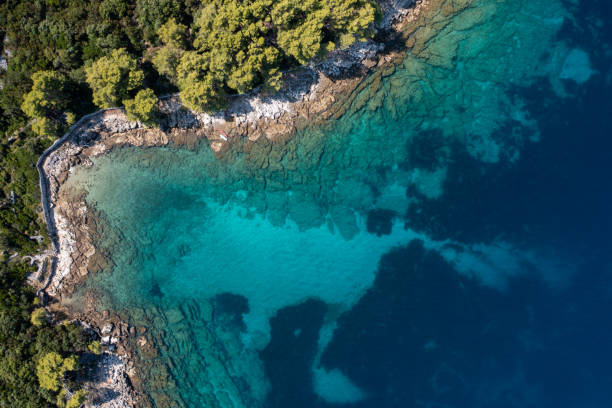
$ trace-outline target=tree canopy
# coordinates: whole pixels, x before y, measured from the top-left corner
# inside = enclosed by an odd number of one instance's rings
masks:
[[[223,107],[226,102],[226,93],[223,86],[223,81],[212,72],[211,68],[210,56],[205,54],[200,54],[194,51],[187,51],[182,56],[176,70],[177,80],[178,85],[181,92],[181,98],[185,106],[192,110],[199,111],[205,108],[213,109]]]
[[[56,352],[48,352],[41,358],[37,364],[36,371],[39,382],[41,387],[50,391],[59,391],[63,379],[66,372],[75,370],[79,364],[76,356],[71,356],[63,359],[60,354]]]
[[[303,64],[339,46],[344,47],[373,35],[373,24],[377,16],[378,9],[371,0],[280,0],[213,0],[201,7],[195,15],[192,27],[194,33],[190,50],[184,39],[185,27],[170,19],[158,32],[160,39],[166,44],[153,58],[153,62],[158,71],[177,83],[183,102],[193,110],[217,108],[223,105],[222,100],[226,94],[246,92],[261,84],[266,84],[278,89],[280,82],[280,67],[291,65],[292,60]]]
[[[50,70],[35,72],[31,78],[33,83],[32,88],[25,96],[21,106],[24,113],[35,120],[32,128],[38,135],[48,135],[52,136],[63,127],[67,122],[64,110],[66,109],[66,97],[64,89],[66,80],[60,73]]]
[[[139,121],[146,124],[150,124],[154,122],[154,117],[157,110],[157,102],[158,100],[153,90],[148,88],[139,91],[133,99],[129,99],[124,101],[126,112],[128,118],[135,121]]]
[[[271,11],[273,25],[278,28],[278,43],[281,49],[296,59],[299,63],[304,64],[321,53],[332,50],[338,46],[345,47],[352,44],[358,39],[363,39],[373,35],[372,25],[377,17],[377,9],[371,1],[361,0],[281,0],[275,3]]]
[[[124,100],[128,98],[129,92],[142,86],[144,75],[143,71],[139,69],[136,59],[127,52],[123,47],[112,52],[110,56],[101,57],[92,64],[85,68],[86,80],[93,92],[93,102],[98,106],[102,108],[117,106]]]
[[[42,326],[46,321],[46,312],[44,308],[36,308],[31,314],[30,320],[33,325],[36,326]]]

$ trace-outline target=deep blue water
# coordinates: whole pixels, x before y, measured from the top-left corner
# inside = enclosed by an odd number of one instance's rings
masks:
[[[87,288],[105,293],[103,305],[123,312],[135,323],[149,326],[161,351],[144,373],[153,377],[163,370],[173,381],[161,386],[151,381],[149,393],[155,406],[163,406],[161,394],[173,396],[177,405],[197,407],[215,402],[221,406],[308,407],[608,407],[612,400],[612,244],[612,184],[610,177],[612,162],[612,10],[608,1],[565,2],[535,1],[525,2],[474,1],[472,9],[487,18],[457,17],[445,33],[426,47],[437,55],[453,54],[450,64],[427,55],[411,55],[376,91],[355,96],[367,100],[328,127],[306,130],[286,146],[266,147],[267,157],[282,157],[263,166],[245,152],[226,162],[216,161],[205,145],[194,150],[125,148],[97,160],[94,166],[74,176],[74,185],[87,186],[88,202],[106,216],[110,233],[100,245],[112,249],[114,267],[91,279]],[[587,55],[590,67],[586,80],[563,70],[569,55]]]
[[[502,235],[526,247],[548,247],[576,269],[567,287],[555,291],[526,275],[515,279],[504,293],[485,288],[473,280],[459,277],[443,259],[416,242],[386,254],[381,260],[375,284],[352,310],[341,317],[332,342],[323,355],[322,364],[329,369],[338,368],[371,396],[353,407],[607,407],[612,403],[612,250],[612,181],[610,177],[612,161],[612,110],[609,44],[604,55],[593,56],[593,64],[608,70],[573,90],[578,96],[560,101],[545,80],[515,92],[526,99],[529,111],[538,119],[542,133],[541,142],[524,146],[517,165],[483,165],[462,152],[450,167],[443,199],[427,201],[407,214],[407,222],[435,237],[452,237],[467,242],[482,242]],[[316,343],[314,338],[309,345],[295,344],[291,355],[280,354],[291,337],[272,325],[279,333],[263,355],[270,372],[297,365]],[[607,23],[595,34],[566,27],[559,37],[586,50],[601,49],[602,40],[612,41],[612,29]],[[283,377],[271,406],[320,406],[320,402],[313,393],[295,392]],[[575,18],[589,20],[612,16],[608,2],[589,2]],[[319,326],[318,304],[302,304],[300,314],[315,315],[302,325]],[[279,315],[278,326],[293,327]],[[293,318],[293,325],[304,320]],[[288,309],[284,314],[298,313]]]

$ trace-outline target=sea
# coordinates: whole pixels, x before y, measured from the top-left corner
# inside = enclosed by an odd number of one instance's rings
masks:
[[[93,159],[93,166],[77,168],[63,187],[82,189],[102,228],[95,245],[109,257],[108,267],[90,276],[69,302],[77,308],[84,295],[96,293],[99,310],[113,310],[136,328],[137,371],[151,407],[383,408],[387,407],[468,408],[488,407],[595,408],[612,406],[612,102],[612,3],[608,0],[448,0],[453,6],[431,16],[423,28],[430,36],[410,50],[396,68],[374,73],[353,96],[343,116],[307,127],[285,142],[245,141],[218,159],[204,140],[193,147],[122,147]]]

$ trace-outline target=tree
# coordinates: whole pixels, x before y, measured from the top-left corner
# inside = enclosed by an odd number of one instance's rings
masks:
[[[67,99],[64,89],[66,81],[63,75],[55,71],[40,71],[32,74],[32,90],[25,95],[21,108],[24,113],[35,120],[32,127],[33,131],[39,135],[56,135],[66,123],[65,119],[67,114],[62,111],[66,108]]]
[[[313,58],[334,48],[338,43],[342,48],[351,45],[356,39],[364,39],[373,35],[373,24],[379,14],[378,9],[373,1],[369,0],[280,0],[274,5],[271,11],[272,22],[278,29],[277,39],[280,48],[293,57],[303,65]]]
[[[277,39],[280,47],[288,54],[294,57],[299,63],[304,64],[321,52],[323,39],[323,30],[330,11],[328,7],[322,7],[320,0],[281,0],[275,4],[271,11],[271,15],[273,23],[278,29]]]
[[[181,0],[137,0],[136,5],[136,15],[144,34],[145,38],[150,41],[154,40],[155,34],[161,25],[166,22],[170,18],[179,18],[181,15],[181,9],[184,7]]]
[[[269,9],[272,3],[270,0],[249,0],[245,1],[229,0],[215,0],[203,7],[196,16],[194,23],[197,33],[194,40],[194,46],[200,53],[208,58],[210,70],[215,78],[223,82],[230,88],[240,93],[251,90],[254,86],[264,81],[269,70],[278,67],[280,60],[280,54],[269,40],[273,34],[272,26],[269,15]]]
[[[137,89],[142,85],[144,77],[143,71],[138,69],[136,59],[132,56],[123,48],[112,51],[110,56],[101,57],[92,64],[85,68],[86,80],[93,92],[93,102],[101,108],[105,108],[119,105],[121,101],[127,98],[130,91]]]
[[[186,41],[187,27],[184,25],[176,22],[177,19],[171,18],[164,24],[157,31],[159,38],[163,44],[174,47],[183,49]]]
[[[221,109],[226,103],[226,95],[223,89],[223,84],[222,79],[218,78],[210,69],[210,56],[197,53],[193,51],[189,51],[184,53],[177,68],[177,80],[179,88],[181,92],[181,98],[186,107],[195,111],[200,111],[204,109]]]
[[[176,69],[184,52],[186,41],[186,35],[187,27],[181,24],[177,24],[175,19],[171,19],[159,28],[158,35],[163,43],[165,44],[160,50],[156,52],[152,59],[152,62],[158,73],[164,75],[172,82],[176,84]]]
[[[152,61],[153,64],[158,73],[166,76],[171,82],[176,84],[176,73],[177,67],[184,52],[183,50],[170,46],[164,46],[153,56]]]
[[[153,123],[155,114],[157,111],[157,103],[158,99],[152,89],[147,88],[139,91],[134,99],[129,99],[124,101],[127,116],[130,120],[139,121],[148,124]]]
[[[63,379],[67,371],[72,371],[76,369],[78,365],[78,361],[76,356],[71,356],[63,359],[60,354],[56,352],[48,352],[39,360],[36,369],[37,376],[41,387],[47,390],[55,392],[59,390]]]
[[[56,71],[40,71],[32,74],[32,81],[33,83],[31,91],[25,95],[24,100],[21,106],[22,110],[30,117],[44,117],[53,113],[64,104],[63,93],[63,89],[65,81],[64,77]]]
[[[34,326],[38,326],[39,327],[43,325],[46,321],[46,312],[44,308],[36,308],[31,314],[30,321]]]

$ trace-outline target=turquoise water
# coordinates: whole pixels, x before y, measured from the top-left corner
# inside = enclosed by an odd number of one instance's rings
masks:
[[[381,369],[375,361],[386,361],[368,334],[372,325],[390,338],[403,338],[396,326],[416,332],[420,325],[457,327],[454,335],[430,330],[413,362],[405,361],[395,346],[389,346],[404,370],[430,351],[444,349],[442,336],[467,339],[452,346],[468,354],[484,347],[468,336],[481,324],[461,324],[467,317],[450,318],[432,313],[448,300],[460,309],[475,296],[504,318],[507,307],[525,296],[514,294],[517,280],[534,279],[544,292],[559,293],[570,289],[581,264],[574,254],[535,233],[538,224],[511,212],[490,212],[495,208],[504,209],[514,198],[494,199],[500,172],[522,172],[524,163],[532,163],[531,152],[553,139],[541,112],[576,99],[578,90],[599,75],[601,61],[567,37],[567,25],[577,27],[575,5],[556,0],[508,1],[474,0],[454,15],[437,14],[428,18],[426,27],[416,33],[417,46],[395,70],[382,78],[374,76],[368,86],[353,98],[349,110],[337,121],[306,129],[286,143],[246,143],[219,161],[205,142],[190,150],[176,147],[118,149],[95,159],[93,167],[77,169],[63,188],[86,189],[88,204],[99,212],[106,228],[96,244],[111,254],[111,266],[90,277],[73,302],[86,290],[99,294],[99,308],[115,309],[136,326],[148,329],[138,340],[145,387],[153,406],[323,406],[345,404],[364,406],[409,406],[429,399],[440,406],[439,395],[395,391],[403,369],[393,366],[393,358]],[[474,405],[470,373],[436,387],[465,388],[461,398],[451,392],[446,406],[509,406],[513,404]],[[370,363],[374,372],[396,373],[383,385],[366,375]],[[445,371],[435,370],[437,376],[462,372],[461,360]],[[428,272],[446,292],[429,288]],[[417,303],[407,305],[400,287]],[[521,196],[520,184],[507,186]],[[496,388],[509,379],[500,374]],[[382,304],[389,313],[373,313]],[[475,317],[484,308],[471,306]],[[353,358],[364,371],[349,365]]]

